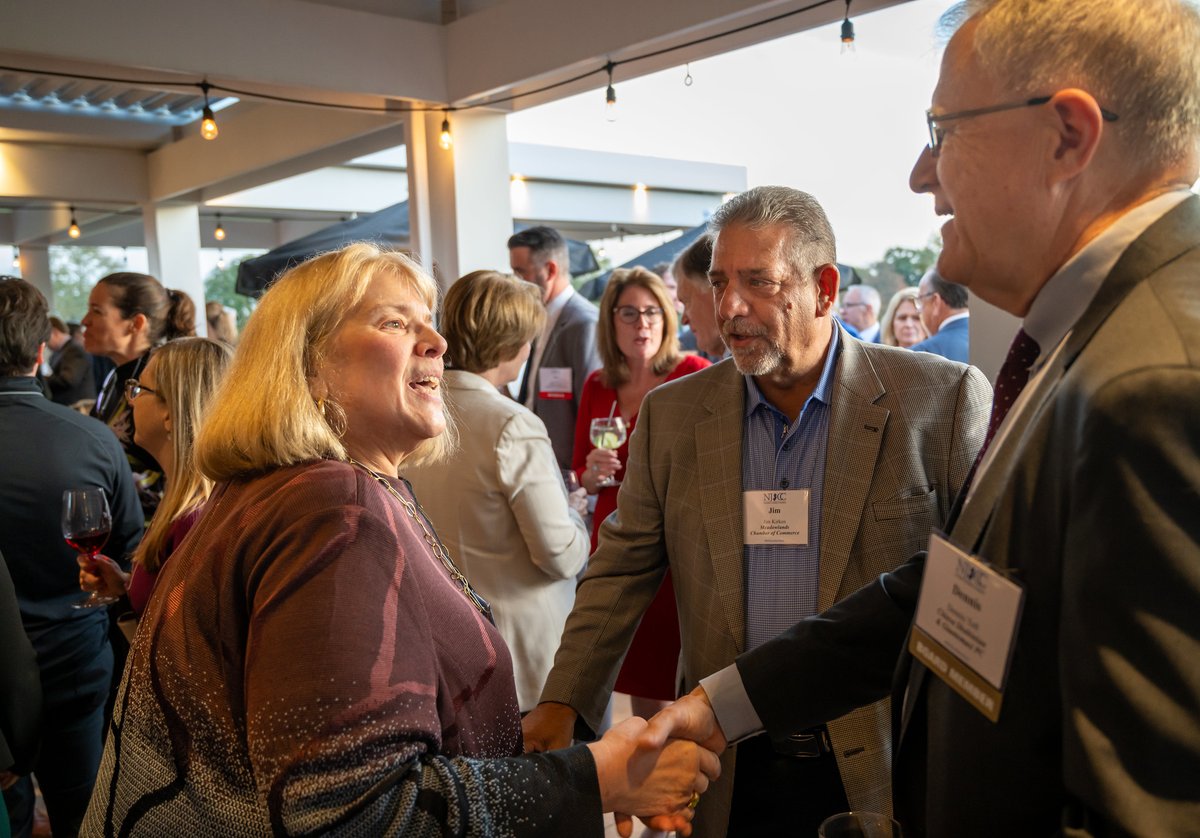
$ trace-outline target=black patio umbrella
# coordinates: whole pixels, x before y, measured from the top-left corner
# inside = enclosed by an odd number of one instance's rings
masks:
[[[409,247],[410,233],[408,205],[406,201],[320,230],[280,246],[256,258],[245,260],[239,265],[236,286],[237,293],[258,298],[281,273],[316,255],[338,249],[354,242],[368,242],[390,248]],[[599,266],[590,248],[586,243],[567,239],[572,273],[585,273],[597,270]],[[527,225],[514,225],[515,230],[521,230]]]
[[[670,264],[685,249],[699,238],[709,227],[705,223],[683,232],[680,236],[641,254],[617,267],[628,268],[639,266],[652,270],[655,265],[665,263]],[[583,296],[594,302],[599,300],[614,268],[584,283],[579,290]]]

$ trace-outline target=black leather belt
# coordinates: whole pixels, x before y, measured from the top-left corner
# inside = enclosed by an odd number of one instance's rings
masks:
[[[826,727],[822,725],[781,738],[772,738],[771,745],[777,755],[798,758],[817,758],[833,754],[832,743]]]

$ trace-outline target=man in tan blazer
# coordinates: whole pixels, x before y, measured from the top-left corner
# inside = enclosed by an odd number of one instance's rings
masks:
[[[955,495],[966,479],[985,431],[991,389],[977,369],[930,356],[861,343],[833,323],[838,284],[832,230],[812,196],[784,187],[762,187],[725,203],[712,221],[715,239],[711,277],[718,323],[734,358],[651,392],[642,405],[616,513],[602,526],[599,545],[580,588],[539,707],[525,720],[526,747],[535,751],[568,743],[574,731],[585,737],[599,726],[618,668],[641,615],[669,566],[675,581],[682,635],[681,684],[685,690],[727,665],[781,621],[821,610],[909,557],[946,518]],[[822,816],[845,808],[890,809],[889,706],[885,699],[817,728],[748,741],[724,757],[723,775],[698,804],[696,835],[814,834]],[[755,544],[754,497],[768,488],[811,495],[807,532],[784,548]],[[812,590],[787,591],[792,572],[808,573]],[[783,567],[770,568],[777,554],[787,557]],[[786,614],[789,600],[801,604]]]

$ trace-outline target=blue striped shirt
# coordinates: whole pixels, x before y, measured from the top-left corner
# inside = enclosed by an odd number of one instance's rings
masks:
[[[830,409],[834,374],[841,349],[839,334],[834,328],[822,375],[795,423],[766,400],[752,376],[745,376],[747,392],[743,438],[742,491],[769,489],[809,489],[808,545],[744,545],[746,584],[747,649],[754,649],[804,617],[817,613],[820,520]]]

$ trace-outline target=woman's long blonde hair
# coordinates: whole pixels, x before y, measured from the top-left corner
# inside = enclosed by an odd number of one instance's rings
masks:
[[[319,406],[310,389],[321,373],[331,341],[347,313],[360,302],[373,276],[389,271],[407,285],[433,311],[437,306],[437,289],[434,281],[406,255],[360,242],[314,258],[286,272],[269,288],[244,328],[230,371],[218,392],[210,416],[196,441],[196,463],[201,471],[216,482],[246,477],[279,467],[326,458],[345,460],[348,455],[339,436],[345,430],[344,413],[328,398]],[[457,437],[449,415],[444,433],[422,443],[405,460],[406,465],[437,460],[455,445]]]
[[[197,469],[193,456],[195,436],[202,424],[212,397],[232,358],[232,350],[225,344],[199,337],[185,337],[168,342],[153,353],[155,380],[154,393],[141,396],[155,398],[165,404],[171,420],[170,442],[174,459],[174,473],[166,485],[166,490],[143,538],[133,556],[133,560],[152,573],[157,571],[162,563],[164,549],[171,525],[179,518],[203,504],[210,494],[214,484]]]

